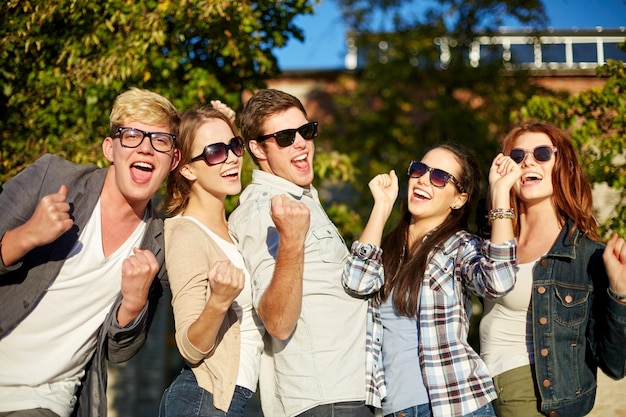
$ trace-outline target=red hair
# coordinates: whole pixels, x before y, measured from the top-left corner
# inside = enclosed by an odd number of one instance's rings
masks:
[[[509,155],[514,146],[516,140],[523,134],[529,132],[546,134],[557,149],[555,156],[555,163],[552,173],[553,194],[552,199],[559,220],[563,225],[568,217],[574,224],[573,232],[576,228],[591,239],[597,241],[601,241],[598,232],[598,224],[592,214],[593,202],[590,182],[586,176],[578,159],[577,153],[569,136],[566,132],[551,124],[534,120],[521,122],[508,133],[503,142],[503,154]],[[520,203],[515,193],[511,191],[511,204],[518,214]],[[514,218],[514,228],[519,232],[519,221]]]

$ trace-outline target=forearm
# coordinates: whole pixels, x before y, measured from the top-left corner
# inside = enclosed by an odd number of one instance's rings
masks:
[[[29,252],[37,246],[35,242],[32,238],[32,235],[28,233],[28,229],[26,225],[22,225],[5,233],[2,238],[0,248],[0,254],[2,261],[5,266],[10,266],[16,263],[21,259]]]
[[[375,203],[367,223],[359,240],[362,244],[372,244],[378,246],[380,246],[385,224],[389,217],[393,208],[393,204]]]
[[[138,298],[131,300],[130,301],[130,297],[124,297],[119,308],[117,312],[117,320],[120,326],[124,327],[137,318],[138,316],[145,307],[147,303],[147,298],[142,299]]]
[[[210,297],[205,307],[200,315],[188,328],[187,335],[189,341],[199,352],[210,352],[214,347],[221,327],[228,310],[230,304],[215,301],[214,297]]]
[[[498,218],[491,220],[491,233],[490,240],[495,244],[501,244],[514,238],[513,225],[512,227],[513,218]],[[500,191],[495,187],[491,192],[491,209],[510,209],[510,198],[508,190],[506,191]],[[518,213],[514,213],[515,216]]]
[[[299,245],[284,246],[282,241],[279,246],[275,267],[271,282],[260,299],[258,311],[267,331],[273,336],[281,340],[286,340],[292,333],[300,316],[302,305],[302,284],[304,264],[304,247],[303,243]]]

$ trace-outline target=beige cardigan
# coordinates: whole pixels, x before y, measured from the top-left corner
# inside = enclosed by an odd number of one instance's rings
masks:
[[[200,386],[214,395],[214,407],[227,412],[234,392],[238,372],[240,353],[240,330],[238,318],[235,311],[230,307],[218,335],[216,345],[208,352],[201,351],[191,344],[187,336],[188,329],[201,313],[210,294],[207,275],[209,268],[215,261],[229,259],[208,234],[192,221],[184,218],[170,218],[165,220],[165,252],[166,266],[172,294],[172,304],[175,322],[175,338],[180,353],[192,370]]]

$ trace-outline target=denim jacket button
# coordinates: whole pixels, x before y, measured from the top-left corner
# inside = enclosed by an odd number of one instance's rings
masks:
[[[544,357],[548,356],[549,352],[550,351],[546,348],[542,349],[541,348],[540,355]]]
[[[546,266],[548,262],[546,261],[548,260],[545,259],[541,260],[540,265],[544,267]]]
[[[549,413],[549,417],[555,417],[557,416],[557,412],[556,411],[552,411]]]
[[[551,381],[547,379],[545,379],[544,381],[543,379],[542,385],[547,388],[548,387],[551,385]]]
[[[572,296],[571,295],[567,295],[565,298],[565,302],[568,304],[570,304],[573,300]]]
[[[546,317],[542,317],[539,319],[539,323],[542,325],[545,325],[547,323],[547,319]]]
[[[540,286],[539,288],[538,286],[537,292],[540,294],[544,294],[546,292],[546,288],[542,286]]]

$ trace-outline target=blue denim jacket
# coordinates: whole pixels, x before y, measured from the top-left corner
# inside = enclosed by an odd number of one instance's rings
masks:
[[[588,415],[594,404],[596,393],[596,373],[599,366],[608,376],[617,379],[626,376],[626,308],[607,293],[608,282],[602,258],[604,246],[585,237],[577,230],[569,237],[573,222],[569,219],[549,253],[538,261],[533,270],[533,283],[531,301],[531,314],[536,375],[542,401],[541,408],[546,415],[574,417]]]

